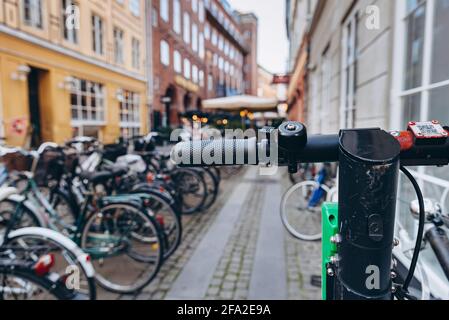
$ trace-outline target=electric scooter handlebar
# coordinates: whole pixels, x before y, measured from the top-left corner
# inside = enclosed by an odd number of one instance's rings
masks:
[[[288,166],[294,168],[299,163],[339,162],[340,135],[317,135],[307,136],[306,129],[302,124],[293,122],[285,122],[277,131],[272,128],[262,130],[259,134],[259,139],[254,138],[246,139],[221,139],[181,142],[172,149],[171,158],[174,163],[182,167],[226,166],[243,165],[275,164],[279,166]],[[443,139],[435,139],[417,140],[411,131],[396,131],[389,134],[398,141],[401,150],[400,155],[401,165],[408,166],[444,166],[449,164],[449,138]],[[382,130],[378,129],[358,129],[358,131],[369,130]],[[274,132],[274,140],[268,137]],[[445,132],[449,133],[449,129],[445,128]]]
[[[224,166],[241,165],[259,165],[259,145],[256,138],[250,139],[236,139],[234,140],[228,139],[203,140],[183,142],[179,143],[172,149],[171,158],[174,163],[182,167]]]

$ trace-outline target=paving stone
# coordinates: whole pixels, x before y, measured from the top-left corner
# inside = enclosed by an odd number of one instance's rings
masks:
[[[217,296],[220,291],[220,287],[216,286],[218,287],[209,287],[208,290],[207,294],[211,296]]]
[[[224,281],[234,282],[238,280],[238,277],[236,275],[232,274],[228,274],[224,279],[226,280]]]
[[[219,295],[220,298],[225,300],[229,300],[233,299],[234,293],[233,291],[221,291]]]

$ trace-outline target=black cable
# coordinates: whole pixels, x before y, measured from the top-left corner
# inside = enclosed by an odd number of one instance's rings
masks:
[[[423,239],[424,234],[425,220],[425,213],[424,198],[421,190],[417,181],[412,175],[406,168],[401,166],[401,170],[407,177],[413,185],[417,195],[419,204],[419,222],[418,233],[417,237],[414,251],[408,274],[406,278],[402,287],[402,290],[406,293],[408,292],[408,288],[413,278],[419,256]],[[407,293],[405,297],[409,298]]]

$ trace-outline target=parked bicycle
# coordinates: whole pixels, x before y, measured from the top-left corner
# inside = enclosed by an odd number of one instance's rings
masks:
[[[6,233],[20,228],[25,224],[49,228],[67,235],[88,254],[94,266],[97,282],[103,287],[114,292],[125,293],[132,293],[146,286],[157,274],[162,262],[162,245],[161,232],[157,222],[148,212],[134,203],[132,199],[105,196],[96,187],[106,179],[110,179],[113,173],[99,172],[93,174],[84,172],[80,173],[80,178],[86,188],[82,201],[79,205],[79,211],[70,213],[75,215],[70,224],[57,212],[44,194],[40,191],[34,175],[38,168],[44,168],[44,176],[49,180],[58,180],[63,173],[64,157],[62,150],[53,144],[44,144],[34,155],[31,174],[22,175],[22,181],[26,180],[26,186],[23,192],[23,200],[11,197],[0,203],[0,207],[6,204],[12,209],[2,211],[4,218],[7,214]],[[39,159],[43,159],[42,166],[38,165]],[[89,288],[95,287],[89,282]]]
[[[332,168],[330,163],[325,163],[317,173],[315,180],[303,181],[296,184],[287,190],[282,199],[280,209],[281,219],[288,232],[294,237],[300,240],[309,241],[321,240],[321,207],[324,202],[331,200],[336,191],[335,180],[332,176]]]

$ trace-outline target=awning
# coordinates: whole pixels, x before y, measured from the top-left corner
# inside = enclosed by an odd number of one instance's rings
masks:
[[[246,110],[254,112],[261,111],[266,111],[275,110],[278,105],[278,99],[264,98],[247,95],[241,95],[239,96],[235,96],[213,99],[202,101],[203,109],[214,110],[231,111],[235,111]]]
[[[272,112],[256,112],[258,113],[254,113],[254,120],[258,121],[259,120],[273,120],[283,118],[278,114],[280,113]]]

